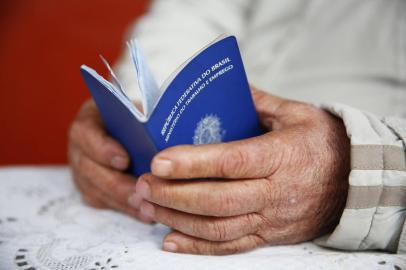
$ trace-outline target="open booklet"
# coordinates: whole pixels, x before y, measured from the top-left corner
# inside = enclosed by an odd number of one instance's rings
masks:
[[[135,66],[141,97],[142,109],[138,109],[126,94],[125,90],[105,59],[102,59],[111,73],[112,83],[105,79],[94,70],[84,65],[81,66],[81,73],[98,107],[105,125],[109,133],[124,146],[130,155],[131,161],[129,171],[138,176],[150,170],[150,162],[156,153],[168,147],[181,144],[203,144],[224,142],[252,137],[262,133],[254,105],[235,36],[221,36],[202,49],[181,65],[159,88],[136,41],[129,42],[128,46]]]

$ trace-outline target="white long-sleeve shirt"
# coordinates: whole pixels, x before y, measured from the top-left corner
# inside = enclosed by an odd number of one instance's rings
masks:
[[[249,81],[258,88],[283,97],[320,104],[343,119],[352,144],[351,155],[352,170],[349,177],[350,187],[346,207],[339,224],[332,234],[320,239],[318,243],[332,247],[355,250],[362,249],[381,249],[406,253],[406,159],[405,155],[406,125],[406,0],[342,0],[338,1],[307,0],[156,0],[152,4],[148,13],[134,24],[127,38],[137,38],[160,85],[184,60],[222,33],[237,35]],[[129,55],[125,53],[116,67],[117,74],[135,99],[137,84]]]

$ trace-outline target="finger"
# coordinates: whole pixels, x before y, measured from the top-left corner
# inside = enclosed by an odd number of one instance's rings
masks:
[[[167,235],[164,240],[163,246],[163,250],[171,252],[186,253],[195,254],[218,255],[224,255],[237,253],[242,252],[253,249],[266,243],[260,236],[256,235],[247,235],[235,240],[228,241],[222,242],[215,242],[197,238],[190,236],[184,234],[179,232],[172,232]]]
[[[119,170],[123,170],[127,168],[129,164],[129,158],[127,153],[123,147],[116,141],[108,135],[104,128],[97,108],[93,101],[85,104],[70,128],[69,136],[71,143],[76,145],[87,155],[99,163]]]
[[[95,208],[102,209],[108,208],[108,205],[104,202],[102,198],[99,198],[99,196],[95,196],[95,192],[91,192],[94,190],[89,189],[83,182],[83,180],[75,180],[76,185],[80,191],[81,192],[81,196],[83,201],[90,206]]]
[[[266,114],[267,116],[271,115],[275,116],[278,115],[278,109],[283,103],[288,101],[280,97],[272,95],[263,91],[261,91],[252,86],[251,87],[251,92],[256,109],[259,114],[259,115],[261,119],[261,115]]]
[[[238,141],[225,143],[201,145],[184,145],[172,147],[164,150],[157,154],[153,159],[151,167],[152,174],[160,177],[172,179],[180,178],[184,179],[193,178],[206,178],[210,177],[227,178],[257,178],[266,177],[272,174],[277,167],[283,154],[280,150],[282,142],[279,135],[271,132],[260,136]]]
[[[270,186],[268,180],[264,179],[231,181],[172,181],[158,178],[150,174],[145,174],[139,178],[136,188],[136,192],[131,200],[135,207],[138,207],[143,199],[165,207],[175,209],[184,212],[201,215],[212,216],[232,216],[261,211],[269,203]]]
[[[80,192],[83,201],[87,204],[95,208],[104,209],[102,208],[107,208],[107,206],[103,201],[99,199],[94,196],[94,192],[91,192],[92,189],[87,186],[90,184],[86,184],[83,180],[78,171],[74,169],[73,170],[74,166],[72,166],[71,176],[72,176],[73,181]],[[69,155],[71,156],[73,150],[76,151],[77,149],[74,150],[73,147],[70,152],[69,150]]]
[[[128,199],[130,195],[134,193],[136,188],[136,179],[129,175],[123,173],[119,171],[109,169],[97,163],[85,155],[83,154],[78,154],[77,162],[73,164],[74,168],[81,177],[85,177],[91,183],[106,194],[106,196],[115,201],[128,205]]]
[[[254,233],[259,230],[263,223],[263,220],[260,215],[255,213],[244,215],[229,217],[210,217],[190,214],[152,204],[148,202],[144,201],[141,204],[140,210],[143,215],[183,233],[192,236],[212,241],[227,241],[237,239],[248,234]]]
[[[302,123],[305,121],[314,121],[314,115],[319,115],[320,109],[310,104],[281,98],[262,91],[257,90],[253,87],[251,87],[251,91],[256,109],[262,124],[273,130],[277,130]]]
[[[143,222],[150,223],[154,220],[143,214],[138,210],[131,207],[125,204],[118,202],[113,199],[108,197],[105,193],[96,187],[87,179],[82,178],[75,181],[81,191],[82,197],[85,202],[91,206],[96,208],[103,209],[108,208],[112,209],[117,210],[128,215],[136,218]]]
[[[105,209],[109,208],[105,203],[94,196],[90,195],[86,193],[82,193],[82,197],[81,197],[84,202],[88,205],[94,208],[101,209]]]

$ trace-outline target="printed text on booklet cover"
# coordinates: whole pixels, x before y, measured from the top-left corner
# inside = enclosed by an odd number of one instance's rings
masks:
[[[212,82],[229,71],[233,69],[233,65],[231,59],[227,57],[214,64],[209,68],[202,72],[200,76],[195,79],[179,98],[176,103],[172,108],[168,116],[166,117],[165,122],[161,130],[161,135],[165,138],[165,142],[168,142],[172,133],[175,128],[177,123],[182,115],[186,109],[188,105],[190,105],[199,93],[207,86]]]

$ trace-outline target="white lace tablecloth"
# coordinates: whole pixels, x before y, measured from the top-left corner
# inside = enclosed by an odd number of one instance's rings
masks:
[[[371,252],[349,253],[321,248],[311,243],[307,243],[291,246],[265,247],[247,253],[227,256],[200,256],[168,253],[161,250],[162,237],[170,230],[162,225],[145,225],[125,215],[109,210],[95,210],[83,204],[78,193],[71,180],[69,170],[65,167],[6,167],[0,169],[0,270],[26,269],[33,270],[79,270],[138,269],[231,269],[347,269],[406,269],[406,256]]]

